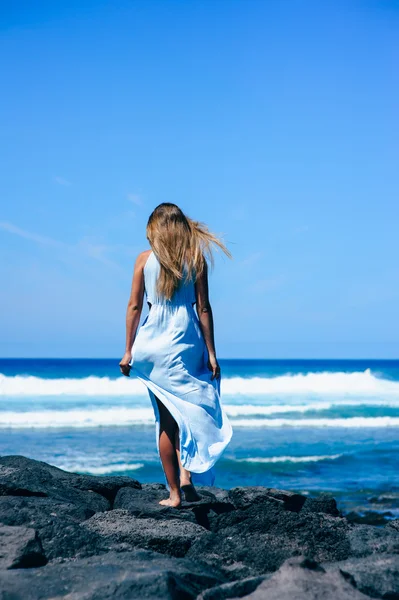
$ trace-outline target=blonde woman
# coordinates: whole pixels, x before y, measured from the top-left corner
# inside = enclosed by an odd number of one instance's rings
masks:
[[[214,484],[214,466],[231,439],[232,427],[220,403],[220,383],[221,373],[215,349],[213,317],[208,292],[208,259],[213,266],[212,245],[219,247],[227,256],[232,257],[224,244],[201,223],[191,220],[176,204],[164,203],[157,206],[148,219],[147,236],[151,249],[141,253],[136,260],[126,319],[126,351],[119,365],[124,376],[136,375],[147,387],[155,416],[157,446],[170,496],[159,504],[175,507],[181,506],[182,492],[189,503],[200,499],[193,483]],[[139,325],[145,293],[150,312],[143,323]]]

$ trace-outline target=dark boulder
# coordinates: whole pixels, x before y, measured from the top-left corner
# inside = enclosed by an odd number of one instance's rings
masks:
[[[64,598],[94,600],[132,600],[137,598],[152,600],[156,599],[169,600],[194,600],[202,590],[216,585],[222,581],[217,573],[210,569],[183,559],[178,559],[143,550],[128,552],[112,552],[99,556],[56,564],[50,564],[39,569],[32,569],[21,571],[0,571],[0,600],[51,600]]]
[[[291,492],[262,487],[238,487],[228,491],[212,487],[197,488],[201,498],[198,502],[183,502],[178,509],[163,506],[158,503],[169,494],[163,484],[140,484],[133,479],[122,477],[94,477],[68,473],[45,463],[17,456],[0,458],[0,525],[0,596],[0,600],[29,600],[66,597],[99,600],[110,598],[195,598],[201,593],[201,600],[220,600],[240,597],[278,599],[333,598],[359,600],[366,595],[390,600],[399,599],[397,588],[399,551],[399,520],[391,520],[381,528],[341,516],[334,499],[328,493],[312,498]]]
[[[229,506],[227,510],[231,510],[231,506],[232,506],[228,490],[223,489],[212,486],[202,486],[197,488],[200,495],[209,495],[213,498],[217,500],[221,504],[225,504]]]
[[[387,528],[390,528],[398,532],[399,532],[399,519],[393,519],[387,524]]]
[[[292,492],[259,486],[252,487],[239,487],[231,489],[228,493],[230,500],[236,508],[242,509],[272,502],[290,511],[299,512],[306,501],[306,496]]]
[[[365,600],[371,598],[358,591],[352,579],[339,571],[328,571],[313,561],[297,556],[286,561],[277,572],[260,584],[255,591],[243,597],[247,600],[351,600]]]
[[[0,525],[0,569],[20,569],[44,566],[47,562],[42,545],[35,530],[24,527],[13,527],[4,525]]]
[[[121,545],[126,549],[138,547],[152,550],[177,557],[183,557],[194,542],[211,534],[199,525],[181,520],[174,519],[162,520],[149,518],[143,519],[135,517],[127,511],[119,509],[115,509],[107,513],[99,513],[81,524],[82,528],[101,536],[111,543]]]
[[[234,510],[234,507],[228,499],[227,492],[224,498],[221,493],[218,498],[209,489],[199,488],[198,490],[201,500],[194,502],[183,501],[179,509],[164,506],[159,504],[159,501],[167,497],[165,486],[159,488],[159,484],[143,484],[142,489],[122,488],[117,494],[114,503],[114,509],[121,508],[140,518],[170,519],[170,518],[188,521],[198,524],[207,529],[211,528],[210,521],[217,515],[225,512]]]
[[[329,570],[339,570],[350,575],[355,582],[358,589],[365,594],[377,598],[392,599],[399,598],[399,555],[382,554],[378,555],[373,554],[366,557],[358,558],[352,558],[339,562],[322,565]]]
[[[195,523],[195,515],[190,511],[160,505],[159,501],[164,499],[168,496],[165,486],[159,487],[159,484],[143,484],[141,489],[135,489],[126,487],[119,490],[115,499],[113,508],[126,510],[133,515],[142,518],[167,519],[171,518],[185,520]]]
[[[42,462],[18,456],[7,456],[0,458],[0,496],[48,497],[67,502],[90,509],[93,513],[110,509],[110,502],[103,496],[91,490],[81,490],[73,486],[73,475],[69,480],[69,474],[57,468]]]
[[[39,529],[57,519],[64,520],[72,519],[78,523],[89,518],[95,513],[84,505],[76,505],[65,501],[44,497],[26,497],[0,496],[0,522],[9,525],[23,525]]]
[[[286,510],[284,505],[264,498],[261,503],[217,516],[212,525],[213,537],[201,539],[193,544],[188,553],[190,557],[208,564],[218,564],[230,579],[253,576],[275,571],[288,558],[300,554],[304,554],[318,561],[343,560],[350,556],[350,545],[347,534],[350,527],[345,519],[321,513],[299,513]]]
[[[0,522],[12,526],[26,526],[36,530],[43,546],[44,552],[48,560],[61,557],[65,558],[77,556],[90,556],[103,551],[107,551],[108,547],[103,538],[91,532],[85,531],[78,527],[79,523],[90,517],[95,513],[84,505],[77,505],[45,497],[21,497],[5,496],[0,498]]]
[[[29,470],[35,479],[43,473],[51,475],[53,482],[57,482],[65,487],[72,488],[83,491],[90,491],[99,494],[108,500],[112,504],[118,490],[124,487],[140,488],[141,484],[136,480],[130,477],[124,476],[96,476],[85,474],[81,474],[68,472],[43,462],[21,456],[5,456],[0,458],[0,465],[6,472],[6,469]],[[29,493],[25,494],[22,486],[21,495],[35,495]],[[37,495],[42,495],[40,488]]]
[[[350,557],[361,557],[376,553],[384,553],[393,554],[399,552],[399,533],[395,529],[388,526],[382,527],[377,527],[370,525],[363,525],[355,524],[349,527],[348,536],[350,544]]]
[[[340,512],[337,507],[336,501],[331,494],[323,493],[316,497],[307,497],[305,502],[302,508],[302,512],[309,512],[311,513],[318,512],[335,516],[342,516]]]

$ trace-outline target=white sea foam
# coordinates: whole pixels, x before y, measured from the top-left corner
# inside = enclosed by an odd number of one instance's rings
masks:
[[[238,419],[234,421],[234,425],[240,427],[262,427],[267,428],[290,427],[306,427],[313,428],[317,427],[344,428],[370,428],[393,427],[399,427],[399,417],[350,417],[352,418],[310,419],[300,419],[296,420],[292,419]]]
[[[335,408],[342,409],[346,407],[367,407],[382,407],[399,408],[399,399],[391,399],[387,400],[380,400],[376,399],[368,400],[349,400],[343,399],[339,401],[329,402],[291,403],[284,404],[256,405],[243,404],[231,405],[223,405],[229,417],[247,416],[280,414],[289,413],[305,413],[311,411],[331,410]]]
[[[86,473],[96,475],[102,475],[111,473],[115,473],[126,472],[140,469],[144,467],[144,463],[134,463],[114,464],[110,464],[96,467],[96,466],[85,465],[81,463],[71,464],[56,464],[57,467],[66,471],[77,473]]]
[[[0,428],[24,428],[86,428],[116,426],[142,425],[154,423],[154,414],[152,408],[128,408],[119,406],[101,409],[47,410],[25,411],[0,411]],[[225,407],[228,414],[231,408],[237,417],[231,419],[233,426],[244,427],[360,427],[380,427],[399,426],[399,417],[362,417],[340,418],[274,418],[240,418],[239,406]],[[245,415],[252,414],[259,414],[262,408],[266,411],[271,407],[251,407],[251,414],[247,405]]]
[[[88,409],[64,410],[43,410],[20,412],[0,411],[0,427],[5,428],[28,428],[32,427],[37,428],[78,428],[116,426],[125,426],[135,424],[149,424],[154,422],[154,414],[152,408],[134,408],[112,407],[110,408],[86,410]]]
[[[96,475],[105,475],[111,473],[122,473],[137,470],[142,468],[146,465],[142,462],[133,463],[129,462],[112,464],[108,463],[96,466],[88,464],[84,461],[75,461],[77,462],[57,463],[55,466],[66,471],[76,473],[86,473]],[[309,456],[286,456],[264,457],[256,457],[233,459],[234,462],[257,463],[299,463],[318,462],[326,460],[334,460],[342,456],[342,454],[337,454],[333,455]]]
[[[295,456],[285,456],[263,457],[253,457],[247,458],[235,459],[235,462],[262,463],[285,463],[289,462],[293,463],[297,463],[318,462],[328,460],[334,460],[344,455],[341,454],[337,454],[333,455]]]
[[[222,394],[235,396],[270,395],[321,395],[370,396],[377,397],[382,395],[399,397],[399,382],[377,378],[368,369],[362,372],[345,373],[341,372],[329,372],[286,375],[275,377],[254,377],[250,378],[234,377],[222,377],[221,386]],[[109,397],[116,396],[134,397],[147,395],[146,388],[138,379],[121,377],[116,379],[92,376],[80,379],[45,379],[33,376],[6,376],[0,373],[0,397],[23,396],[35,397],[50,396],[90,396],[94,397],[105,396]]]

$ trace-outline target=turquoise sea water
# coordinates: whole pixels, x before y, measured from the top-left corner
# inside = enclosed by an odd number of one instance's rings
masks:
[[[265,360],[222,360],[222,401],[234,428],[233,440],[217,465],[217,485],[228,488],[238,485],[261,485],[291,489],[313,494],[322,491],[332,491],[343,510],[375,508],[369,501],[374,496],[399,495],[399,361]],[[117,359],[95,360],[28,359],[24,360],[0,359],[0,455],[20,454],[48,462],[72,471],[100,474],[111,473],[128,474],[142,481],[164,481],[156,450],[154,418],[146,389],[138,380],[120,377]],[[394,502],[389,509],[394,514],[399,514]]]

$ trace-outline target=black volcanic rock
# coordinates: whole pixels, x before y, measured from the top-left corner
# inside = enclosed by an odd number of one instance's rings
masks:
[[[12,526],[26,526],[36,530],[42,543],[45,555],[48,560],[60,557],[64,558],[82,556],[90,556],[101,551],[107,551],[108,547],[103,538],[91,532],[85,531],[78,527],[79,523],[87,519],[93,515],[93,510],[81,505],[76,505],[46,497],[36,497],[2,496],[0,500],[0,523]]]
[[[23,525],[40,529],[58,520],[65,522],[71,520],[78,523],[91,517],[95,512],[83,504],[76,505],[69,502],[46,497],[6,496],[0,496],[0,522],[9,525]]]
[[[0,496],[46,497],[64,501],[89,509],[94,512],[109,510],[110,502],[103,496],[90,490],[77,489],[73,487],[73,476],[68,482],[68,476],[66,472],[41,462],[17,456],[0,458]]]
[[[0,525],[0,569],[15,569],[37,567],[44,566],[47,562],[40,540],[35,530],[24,527],[13,527],[4,525]]]
[[[164,484],[142,484],[127,477],[96,477],[69,473],[41,462],[17,456],[0,457],[0,600],[42,600],[60,598],[92,600],[147,598],[173,598],[187,600],[199,597],[203,600],[220,600],[238,597],[301,600],[323,599],[356,600],[371,597],[395,600],[399,598],[398,580],[399,534],[398,519],[382,527],[351,522],[338,511],[334,498],[327,494],[312,498],[286,491],[263,487],[237,487],[228,491],[213,487],[198,488],[201,498],[198,502],[185,502],[177,509],[162,506],[158,502],[168,494]]]
[[[226,505],[226,510],[231,510],[232,506],[228,490],[223,489],[212,486],[202,486],[198,489],[201,495],[209,495],[217,501],[221,505]]]
[[[170,518],[186,520],[195,523],[195,517],[192,512],[165,506],[159,504],[159,501],[167,498],[168,494],[165,487],[158,484],[143,484],[141,489],[135,489],[126,487],[119,490],[115,499],[113,508],[127,510],[131,514],[137,517],[144,518],[166,519]]]
[[[203,589],[214,586],[220,582],[219,576],[211,570],[184,559],[172,558],[145,550],[136,550],[129,552],[114,552],[77,561],[68,561],[61,564],[49,564],[39,569],[29,569],[22,571],[0,571],[0,600],[51,600],[68,598],[75,600],[132,600],[137,599],[194,600]]]
[[[62,491],[77,490],[98,494],[112,504],[118,490],[124,487],[141,488],[140,483],[132,478],[123,476],[100,476],[84,475],[68,472],[46,463],[21,456],[5,456],[0,458],[0,495],[46,496],[66,499]],[[103,510],[108,509],[108,504],[102,504],[107,507]],[[73,497],[68,500],[72,501]]]
[[[391,528],[399,532],[399,519],[393,519],[387,524],[387,528]]]
[[[159,484],[143,484],[141,489],[124,488],[120,489],[116,496],[113,507],[128,510],[131,514],[141,518],[150,518],[161,519],[170,518],[188,521],[198,524],[207,529],[211,528],[211,522],[217,515],[234,510],[233,504],[229,501],[227,492],[223,495],[223,490],[219,490],[218,498],[211,490],[213,488],[200,488],[199,492],[201,500],[194,502],[188,502],[183,499],[182,506],[178,509],[164,506],[159,504],[159,501],[167,497],[168,494],[164,486],[160,487]]]
[[[377,527],[370,525],[363,525],[353,524],[348,531],[348,537],[351,549],[350,554],[351,557],[360,557],[367,556],[371,554],[375,554],[388,553],[388,554],[399,553],[399,537],[398,532],[388,526],[382,527]]]
[[[382,554],[378,555],[373,554],[366,557],[358,558],[352,558],[340,562],[322,565],[327,569],[333,571],[339,569],[341,572],[349,574],[353,579],[358,589],[365,594],[377,598],[392,599],[399,598],[399,555]]]
[[[302,508],[302,512],[316,513],[318,512],[335,516],[342,516],[339,510],[338,510],[336,502],[332,495],[324,493],[315,498],[307,497],[305,502]]]
[[[370,598],[358,590],[352,579],[339,571],[327,571],[321,566],[302,557],[288,559],[278,571],[259,585],[255,591],[243,597],[247,600],[365,600]]]
[[[255,486],[251,487],[239,487],[231,489],[228,494],[231,501],[236,508],[243,509],[260,505],[264,503],[275,503],[287,510],[299,512],[306,501],[306,497],[300,494],[281,490],[277,490],[273,488],[267,488],[260,486]]]
[[[247,499],[251,492],[247,496],[243,487],[239,498],[247,497],[245,501],[239,504],[245,508],[219,515],[212,523],[213,537],[201,539],[190,548],[188,556],[212,565],[219,560],[227,577],[235,579],[238,571],[241,577],[249,577],[275,571],[289,557],[304,553],[318,561],[343,560],[350,556],[350,543],[348,536],[350,526],[345,519],[327,514],[287,510],[285,502],[278,502],[266,495],[256,494],[256,503],[251,505]]]
[[[148,549],[178,557],[183,557],[194,542],[205,536],[211,535],[203,528],[196,524],[176,519],[159,520],[150,518],[142,519],[134,517],[127,511],[120,509],[115,509],[107,513],[99,513],[83,523],[82,527],[103,537],[113,544],[122,544],[125,549],[132,549],[136,547]]]

